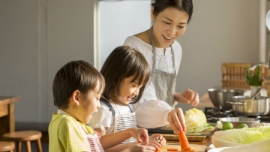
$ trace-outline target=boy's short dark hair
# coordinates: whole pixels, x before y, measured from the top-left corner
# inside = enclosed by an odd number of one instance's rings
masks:
[[[58,107],[59,108],[64,109],[68,108],[69,100],[72,94],[75,90],[79,90],[82,94],[86,94],[89,90],[94,90],[99,83],[99,91],[103,91],[103,89],[105,86],[104,79],[102,75],[90,64],[87,62],[80,60],[78,61],[72,61],[66,64],[57,72],[53,81],[53,91],[54,105]]]
[[[103,96],[108,99],[114,99],[114,103],[122,105],[123,103],[118,99],[119,95],[119,92],[120,84],[124,78],[128,78],[129,77],[134,76],[133,82],[138,79],[140,85],[143,85],[140,90],[138,96],[134,98],[131,104],[138,102],[141,97],[145,87],[145,85],[148,81],[151,73],[151,70],[146,60],[142,54],[138,51],[128,46],[119,46],[113,50],[106,60],[101,70],[101,74],[104,76],[105,80],[106,86],[103,93]]]

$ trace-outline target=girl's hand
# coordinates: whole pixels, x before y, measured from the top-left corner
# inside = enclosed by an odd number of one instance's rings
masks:
[[[158,134],[153,134],[149,139],[149,144],[147,145],[151,145],[150,144],[156,148],[157,149],[162,146],[166,144],[166,140],[162,135]]]
[[[174,99],[179,102],[183,103],[187,103],[192,105],[193,106],[197,106],[199,103],[199,97],[198,93],[190,89],[186,89],[184,92],[180,93],[175,92],[174,95]]]
[[[181,130],[186,131],[185,120],[183,112],[181,108],[174,108],[176,109],[172,109],[168,114],[167,120],[170,124],[170,125],[174,131],[175,134],[179,134]]]
[[[155,152],[156,150],[157,149],[151,146],[147,146],[139,144],[132,146],[129,148],[128,149],[129,152]]]
[[[147,145],[148,143],[149,138],[148,133],[148,131],[146,129],[142,128],[130,128],[129,130],[132,137],[136,138],[138,143],[142,144],[143,145]]]

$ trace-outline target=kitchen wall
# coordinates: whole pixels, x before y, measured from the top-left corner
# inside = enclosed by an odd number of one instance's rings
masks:
[[[270,52],[270,33],[268,29],[266,29],[266,34],[267,32],[266,37],[266,52]],[[270,1],[268,0],[266,8],[266,14],[270,9]]]
[[[56,109],[53,104],[51,87],[53,79],[56,72],[59,68],[69,61],[74,60],[85,60],[94,65],[94,8],[95,1],[91,0],[22,0],[0,0],[0,72],[0,95],[17,95],[21,96],[21,100],[15,104],[15,119],[19,122],[49,122],[52,114]]]
[[[198,92],[201,97],[206,93],[208,88],[213,87],[219,87],[222,85],[221,80],[221,64],[224,62],[248,62],[259,63],[259,26],[260,22],[259,17],[259,8],[260,1],[248,0],[206,0],[202,1],[198,0],[194,0],[194,13],[185,35],[179,38],[179,42],[182,44],[183,50],[183,56],[181,65],[177,79],[178,79],[177,86],[177,90],[181,91],[186,88],[190,88]],[[190,108],[191,107],[184,104],[178,105],[185,108],[184,109]]]
[[[21,100],[15,104],[15,113],[16,121],[21,122],[49,122],[51,118],[51,113],[57,109],[53,106],[51,88],[52,80],[57,70],[68,61],[81,59],[89,62],[94,65],[95,61],[94,62],[96,39],[94,39],[95,0],[80,0],[78,1],[70,0],[0,0],[0,95],[17,95],[21,96]],[[201,96],[207,92],[207,88],[217,86],[221,86],[221,62],[259,62],[259,1],[249,0],[203,0],[194,0],[194,14],[186,32],[184,36],[179,39],[184,51],[181,65],[178,77],[177,90],[182,91],[186,88],[190,88],[198,92]],[[181,105],[185,109],[190,107]]]

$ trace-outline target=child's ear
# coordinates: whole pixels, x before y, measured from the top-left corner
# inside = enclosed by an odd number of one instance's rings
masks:
[[[80,104],[80,100],[81,94],[79,90],[75,90],[72,94],[72,100],[73,100],[75,104],[79,105]]]
[[[154,7],[152,7],[151,12],[151,18],[153,22],[155,18],[154,11]]]

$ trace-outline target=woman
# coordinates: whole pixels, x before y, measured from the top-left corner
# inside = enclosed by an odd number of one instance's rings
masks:
[[[149,128],[161,127],[169,123],[174,131],[177,135],[181,130],[186,130],[185,125],[185,121],[183,111],[179,108],[174,108],[177,102],[186,103],[196,106],[199,102],[199,98],[198,93],[188,89],[181,93],[175,92],[176,77],[180,64],[182,53],[182,49],[180,45],[176,40],[179,37],[185,33],[187,25],[191,18],[193,11],[193,5],[192,0],[157,0],[152,4],[151,17],[153,21],[153,26],[148,30],[127,38],[124,45],[140,50],[147,60],[152,69],[151,77],[147,84],[143,95],[140,101],[132,106],[135,111],[137,116],[137,124],[142,127]]]

